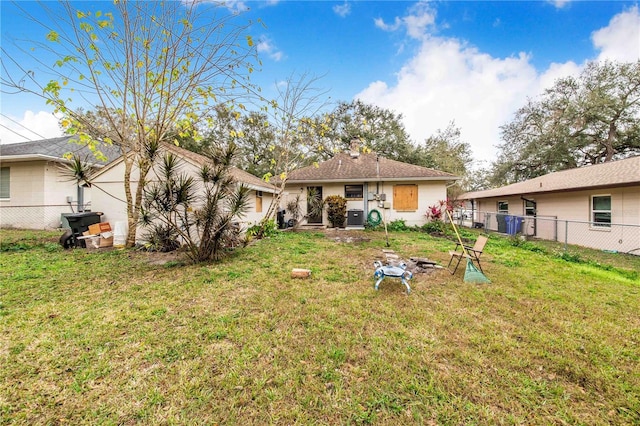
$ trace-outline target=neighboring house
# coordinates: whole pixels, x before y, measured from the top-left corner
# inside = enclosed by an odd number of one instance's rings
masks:
[[[523,216],[525,220],[521,233],[544,239],[557,240],[602,249],[614,249],[625,253],[640,248],[640,155],[631,158],[552,173],[525,181],[494,189],[463,194],[462,198],[473,201],[474,221],[483,223],[487,228],[505,232],[505,215]],[[558,221],[573,221],[565,229]]]
[[[92,177],[92,204],[95,210],[99,210],[104,213],[103,220],[111,223],[120,222],[127,223],[126,199],[123,180],[125,167],[123,159],[119,158],[109,164]],[[240,222],[246,227],[259,222],[265,215],[276,191],[275,187],[259,178],[232,166],[231,172],[235,179],[251,189],[249,208]],[[172,152],[181,160],[181,171],[197,176],[202,165],[211,162],[208,158],[188,150],[167,143],[162,149],[161,156],[167,151]],[[131,187],[134,194],[139,182],[139,170],[135,167],[132,174]],[[152,169],[147,177],[147,181],[151,182],[158,179]],[[145,233],[143,227],[138,227],[138,239]]]
[[[107,159],[102,161],[97,159],[88,148],[72,142],[73,136],[55,138],[21,143],[0,145],[0,227],[9,227],[33,229],[54,229],[61,226],[61,214],[88,210],[92,208],[90,188],[78,183],[63,172],[65,165],[70,163],[65,157],[66,153],[77,154],[97,169],[117,156],[116,149],[110,148],[101,150]]]
[[[379,215],[388,222],[401,219],[409,226],[425,224],[427,208],[447,198],[447,185],[459,178],[451,174],[432,169],[388,159],[373,153],[359,153],[355,145],[350,152],[337,154],[332,158],[321,163],[296,170],[289,174],[281,207],[285,208],[287,202],[299,195],[303,205],[302,209],[306,215],[307,207],[306,203],[308,191],[316,191],[323,199],[331,195],[338,195],[347,199],[347,227],[362,227],[373,210],[378,210],[372,219]],[[326,210],[321,217],[308,217],[306,223],[310,225],[328,225]]]

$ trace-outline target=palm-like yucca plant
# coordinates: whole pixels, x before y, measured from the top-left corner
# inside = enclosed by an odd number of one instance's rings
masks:
[[[77,154],[72,154],[70,153],[64,156],[69,161],[62,165],[59,173],[70,181],[75,181],[77,188],[77,204],[78,211],[83,210],[83,185],[91,185],[90,179],[93,168],[87,158],[83,159]]]
[[[213,148],[204,154],[210,160],[203,165],[197,177],[191,176],[180,170],[180,160],[172,153],[167,153],[157,171],[158,180],[145,188],[145,200],[141,216],[143,225],[151,229],[151,234],[162,235],[171,249],[178,243],[184,246],[190,259],[195,262],[201,262],[219,259],[226,251],[239,245],[241,241],[241,230],[236,221],[246,213],[249,202],[249,189],[243,185],[239,185],[231,173],[231,163],[235,153],[235,145],[224,148]],[[148,242],[153,240],[147,235]]]

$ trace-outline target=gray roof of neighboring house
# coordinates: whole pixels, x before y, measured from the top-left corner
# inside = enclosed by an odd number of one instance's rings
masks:
[[[551,173],[525,181],[516,183],[502,187],[488,190],[471,192],[461,195],[462,199],[471,199],[488,198],[513,195],[558,192],[604,188],[640,185],[640,155],[630,158]]]
[[[288,177],[288,182],[293,183],[310,182],[344,182],[373,181],[377,180],[390,181],[421,180],[455,180],[459,178],[449,173],[385,158],[374,153],[361,153],[355,157],[349,153],[339,153],[332,158],[321,163],[292,171]]]
[[[109,146],[103,146],[98,149],[106,156],[106,160],[101,160],[97,159],[88,147],[71,141],[78,138],[74,136],[66,136],[61,137],[34,141],[10,144],[4,144],[0,145],[0,161],[26,161],[35,160],[64,161],[64,155],[70,153],[77,154],[84,160],[90,163],[98,165],[104,165],[121,155],[117,147]]]

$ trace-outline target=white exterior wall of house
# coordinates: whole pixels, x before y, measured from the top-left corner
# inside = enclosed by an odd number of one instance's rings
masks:
[[[124,171],[124,165],[121,163],[115,167],[111,167],[106,170],[96,177],[92,183],[92,210],[103,212],[102,222],[109,222],[114,229],[116,222],[123,222],[127,223],[127,207],[123,181]],[[132,188],[137,188],[138,177],[137,168],[134,168],[132,183]],[[140,230],[138,230],[138,236],[140,236]]]
[[[285,194],[282,199],[281,208],[285,208],[288,201],[294,199],[299,193],[302,206],[303,214],[306,214],[306,188],[313,186],[321,186],[323,199],[331,195],[345,196],[345,185],[363,185],[363,199],[347,199],[347,210],[363,210],[365,216],[364,220],[366,223],[366,215],[373,209],[378,210],[388,223],[400,219],[404,219],[407,226],[419,226],[425,224],[427,208],[442,200],[446,200],[446,181],[400,181],[398,182],[356,182],[304,184],[292,183],[286,187]],[[396,184],[408,185],[415,184],[418,188],[418,208],[414,211],[398,211],[394,209],[394,202],[393,198],[394,188]],[[385,209],[378,204],[383,203],[374,200],[368,201],[368,193],[378,193],[386,195],[386,202],[390,207]],[[323,225],[329,225],[326,208],[323,214]],[[286,219],[291,218],[287,213]]]
[[[383,183],[383,189],[387,196],[387,201],[391,203],[391,209],[386,210],[389,214],[387,218],[388,222],[400,219],[404,219],[407,226],[421,226],[427,222],[426,214],[427,208],[447,199],[446,190],[446,182],[442,181],[404,181],[402,182],[389,182]],[[397,184],[414,184],[418,186],[418,208],[414,211],[398,211],[393,208],[394,204],[393,195],[393,186]]]
[[[241,221],[245,228],[254,225],[258,224],[262,219],[266,213],[273,200],[273,194],[268,192],[262,191],[262,200],[261,204],[262,208],[260,209],[256,208],[260,205],[260,203],[257,198],[257,191],[252,189],[251,193],[249,207]]]
[[[640,185],[630,187],[576,191],[568,191],[560,193],[523,195],[525,198],[535,201],[537,205],[537,215],[540,219],[536,221],[536,237],[544,239],[564,241],[566,235],[568,244],[587,245],[594,248],[609,249],[613,247],[622,252],[626,252],[640,247]],[[568,229],[565,234],[564,222],[561,227],[554,221],[545,219],[555,218],[564,221],[591,222],[591,198],[597,195],[611,195],[611,224],[636,225],[632,226],[592,227],[587,223],[576,223],[570,222]],[[493,213],[487,226],[491,229],[497,229],[496,220],[497,206],[499,201],[507,201],[509,205],[508,214],[525,216],[524,201],[519,196],[512,196],[481,199],[476,201],[476,208],[479,213],[478,220],[484,222],[483,213]],[[534,226],[532,221],[529,226]]]
[[[64,176],[59,163],[49,162],[44,166],[44,203],[45,207],[44,212],[45,223],[50,227],[55,228],[60,227],[61,214],[78,212],[77,208],[78,202],[78,191],[76,181]],[[83,188],[83,210],[86,205],[86,210],[91,210],[91,192],[90,188]],[[68,196],[72,201],[71,206],[67,201]]]
[[[10,199],[0,199],[0,226],[30,229],[54,229],[60,227],[60,218],[62,213],[71,213],[72,209],[66,202],[67,196],[71,196],[75,201],[77,192],[75,182],[66,180],[62,177],[57,163],[44,161],[22,161],[2,163],[2,167],[10,167]]]

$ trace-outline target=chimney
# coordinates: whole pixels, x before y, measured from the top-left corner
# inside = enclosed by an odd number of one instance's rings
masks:
[[[351,140],[350,145],[350,154],[351,158],[355,158],[359,157],[360,153],[359,151],[360,145],[360,139],[356,138],[355,138]]]

